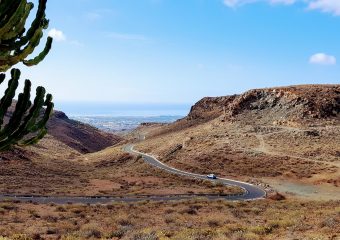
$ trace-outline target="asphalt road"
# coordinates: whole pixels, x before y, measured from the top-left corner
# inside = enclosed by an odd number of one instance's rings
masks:
[[[210,181],[217,182],[221,183],[227,186],[236,186],[242,188],[245,194],[239,195],[228,195],[219,197],[229,200],[254,200],[263,198],[266,196],[266,192],[261,188],[255,185],[230,179],[220,178],[215,179],[209,179]],[[206,175],[203,175],[187,172],[173,168],[159,161],[154,157],[150,155],[137,151],[133,149],[134,145],[131,144],[124,147],[124,151],[128,152],[132,154],[137,154],[141,155],[146,162],[151,165],[173,174],[180,175],[193,178],[206,180],[208,179]]]
[[[66,204],[70,203],[81,204],[107,204],[113,202],[135,202],[148,200],[155,201],[170,201],[183,200],[201,197],[212,200],[220,199],[229,200],[254,200],[263,198],[266,196],[266,192],[259,187],[250,184],[229,179],[218,178],[214,180],[209,178],[210,181],[218,181],[225,185],[232,186],[237,186],[243,189],[245,193],[239,194],[230,194],[226,195],[208,194],[172,195],[159,195],[155,196],[149,195],[130,196],[124,197],[100,196],[53,196],[31,195],[22,195],[0,194],[0,200],[11,200],[25,202],[34,202],[42,204],[47,204],[51,203],[60,204]],[[133,154],[140,154],[146,162],[153,166],[174,174],[192,178],[208,180],[208,178],[204,175],[186,172],[170,167],[159,161],[154,157],[134,150],[132,144],[124,146],[124,151]]]

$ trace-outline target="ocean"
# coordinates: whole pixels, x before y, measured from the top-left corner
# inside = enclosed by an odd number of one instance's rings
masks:
[[[148,122],[170,123],[182,118],[187,115],[190,109],[190,104],[123,104],[101,103],[56,103],[56,109],[60,109],[67,114],[69,118],[85,123],[89,124],[102,130],[109,132],[128,132],[138,127],[141,123]]]
[[[143,117],[133,116],[80,116],[70,116],[71,119],[77,120],[81,122],[89,124],[98,128],[104,131],[111,132],[128,132],[138,127],[141,123],[148,122],[170,123],[176,121],[184,116],[147,116]]]

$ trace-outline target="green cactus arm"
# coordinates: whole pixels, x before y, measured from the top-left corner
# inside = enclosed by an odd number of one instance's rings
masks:
[[[44,100],[46,91],[45,88],[40,86],[40,87],[37,88],[36,93],[37,91],[36,96],[33,105],[31,109],[32,110],[28,116],[29,117],[29,121],[27,123],[26,127],[29,132],[33,132],[31,131],[33,130],[38,118],[39,118],[40,114],[40,110],[43,108],[44,104]]]
[[[46,99],[44,105],[48,106],[46,107],[44,115],[41,120],[37,123],[35,125],[32,129],[31,127],[31,132],[37,132],[36,136],[33,137],[27,140],[22,141],[22,142],[19,144],[24,146],[29,145],[35,144],[40,140],[47,134],[47,130],[46,125],[49,119],[53,113],[54,104],[52,102],[52,95],[50,94],[49,93],[46,97]]]
[[[0,72],[6,72],[9,68],[10,70],[11,66],[7,64],[3,65],[0,64]]]
[[[37,32],[42,32],[42,30],[47,28],[48,26],[48,21],[45,17],[45,13],[47,0],[39,0],[39,4],[36,16],[30,27],[26,33],[26,35],[22,37],[17,41],[13,43],[13,41],[7,42],[11,45],[8,46],[12,49],[19,49],[19,48],[28,44]]]
[[[5,81],[6,75],[3,73],[1,73],[0,76],[0,84],[3,83],[4,79]]]
[[[54,105],[52,102],[52,98],[53,98],[51,94],[47,94],[46,99],[44,104],[46,107],[44,114],[40,121],[36,123],[35,124],[30,130],[31,132],[35,132],[44,127],[47,123],[49,119],[53,113]]]
[[[5,25],[0,28],[0,32],[1,40],[5,40],[10,39],[7,35],[6,37],[5,34],[11,31],[14,32],[15,29],[18,24],[22,19],[25,14],[26,10],[27,3],[25,1],[21,1],[21,2],[18,7],[15,11],[15,14],[12,15],[5,24]]]
[[[23,64],[27,66],[31,66],[39,64],[40,62],[44,60],[44,59],[48,54],[50,51],[52,46],[53,38],[49,37],[48,37],[44,50],[37,56],[33,59],[29,60],[25,60],[24,59]]]
[[[52,47],[53,39],[54,38],[48,37],[46,44],[44,48],[40,54],[34,58],[29,60],[22,60],[24,59],[33,52],[36,46],[40,43],[40,39],[39,36],[42,36],[42,33],[36,33],[39,35],[35,38],[38,39],[37,42],[27,45],[25,49],[18,54],[13,56],[0,57],[0,72],[4,72],[11,68],[11,66],[12,66],[22,61],[24,65],[29,66],[33,66],[38,64],[42,61],[43,61],[50,51]]]
[[[33,4],[31,3],[25,3],[23,7],[23,9],[17,10],[22,12],[21,16],[18,14],[14,15],[10,21],[7,25],[0,29],[0,34],[2,35],[1,39],[4,40],[14,39],[23,34],[25,29],[25,24],[28,17],[30,13],[33,8]]]
[[[30,59],[26,59],[31,55],[39,44],[43,36],[43,31],[48,28],[49,21],[46,18],[45,12],[46,8],[47,0],[38,0],[39,4],[34,18],[30,25],[26,23],[34,6],[29,0],[0,0],[0,72],[4,72],[10,69],[14,65],[21,62],[27,66],[35,65],[41,62],[47,55],[52,47],[53,39],[48,36],[44,49],[36,56]],[[18,95],[18,100],[15,106],[14,111],[8,120],[7,115],[19,84],[20,72],[18,69],[11,69],[11,77],[8,82],[8,86],[3,96],[0,100],[0,151],[5,149],[15,144],[32,144],[37,142],[47,133],[46,124],[52,113],[54,105],[52,101],[52,95],[48,94],[45,99],[46,90],[42,87],[36,88],[36,95],[32,104],[30,100],[31,90],[31,82],[26,80],[23,92]],[[0,74],[0,84],[7,78],[4,74]],[[26,32],[25,25],[29,26]],[[8,123],[4,124],[5,117]]]
[[[36,90],[36,95],[33,104],[30,102],[31,84],[30,80],[26,80],[23,92],[18,95],[18,100],[13,113],[8,122],[0,132],[0,151],[7,149],[15,144],[24,145],[34,144],[38,141],[47,133],[46,124],[53,112],[54,105],[52,101],[52,96],[50,93],[45,96],[46,90],[42,87],[38,87]],[[7,113],[8,107],[11,104],[18,86],[18,82],[20,75],[20,71],[17,69],[12,69],[11,74],[11,78],[9,81],[8,86],[5,92],[5,96],[0,101],[0,109],[3,113],[3,117]],[[0,82],[3,82],[5,78],[5,74],[0,74]],[[24,138],[30,136],[29,140]]]
[[[13,15],[20,4],[21,0],[13,0],[11,1],[1,1],[0,4],[0,18],[1,16],[0,24],[0,28],[4,26],[7,22],[9,18]]]
[[[17,69],[12,69],[11,74],[11,78],[8,83],[8,86],[6,90],[4,95],[0,101],[0,127],[1,127],[4,121],[4,117],[8,109],[12,103],[12,99],[14,98],[16,90],[18,86],[18,81],[20,77],[20,71]]]
[[[29,111],[28,115],[24,118],[23,122],[16,132],[11,136],[15,141],[16,142],[23,138],[26,135],[31,132],[31,130],[36,122],[38,117],[39,117],[40,111],[43,106],[44,102],[45,90],[43,87],[38,87],[36,91],[36,96],[33,104]]]
[[[8,136],[5,140],[1,141],[0,142],[0,151],[7,149],[7,148],[15,143],[17,143],[22,139],[28,134],[30,133],[32,128],[36,122],[39,115],[41,109],[44,103],[45,89],[42,87],[38,87],[36,91],[36,96],[33,104],[29,111],[28,115],[25,117],[22,123],[19,127],[12,135]]]
[[[29,55],[33,53],[34,49],[39,45],[41,37],[42,37],[43,33],[38,31],[37,31],[35,36],[32,39],[28,45],[26,45],[24,49],[17,52],[15,52],[14,56],[10,55],[11,56],[0,57],[0,65],[7,63],[10,65],[14,65],[18,63],[24,59]]]
[[[9,136],[13,134],[14,132],[19,126],[27,110],[29,109],[30,105],[30,100],[31,82],[28,80],[26,80],[24,89],[23,93],[19,94],[17,103],[15,107],[15,110],[12,115],[8,123],[0,133],[0,141],[4,140],[5,139]]]
[[[47,127],[46,129],[45,127],[41,129],[37,134],[37,135],[27,140],[22,141],[22,142],[18,144],[22,146],[32,145],[37,143],[46,135],[48,131],[47,132]]]
[[[47,0],[39,0],[38,8],[35,17],[27,31],[25,29],[26,22],[31,11],[34,5],[26,0],[0,0],[0,13],[1,17],[0,24],[0,71],[4,72],[10,69],[14,65],[22,61],[27,66],[32,66],[41,62],[48,54],[52,46],[52,38],[48,37],[46,44],[42,52],[30,60],[26,58],[33,53],[35,48],[39,45],[40,41],[43,36],[43,31],[48,28],[49,21],[46,18],[45,12],[46,8]]]

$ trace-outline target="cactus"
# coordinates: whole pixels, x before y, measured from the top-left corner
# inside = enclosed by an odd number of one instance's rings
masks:
[[[33,144],[40,140],[47,132],[47,130],[45,126],[53,110],[52,95],[47,94],[45,98],[45,89],[42,87],[38,87],[36,91],[36,96],[32,105],[30,100],[31,84],[30,80],[26,80],[23,92],[18,95],[18,99],[16,103],[15,108],[11,116],[6,120],[7,124],[4,124],[6,115],[7,112],[12,103],[13,98],[17,89],[20,76],[20,70],[16,69],[12,69],[11,74],[11,78],[8,83],[8,86],[3,97],[0,101],[0,151],[8,149],[12,144],[25,145]],[[4,81],[5,77],[5,74],[0,74],[0,83]]]
[[[48,36],[46,44],[42,52],[32,59],[27,60],[28,56],[32,54],[36,47],[38,46],[43,35],[43,31],[47,29],[49,21],[46,19],[45,12],[47,0],[39,0],[39,4],[36,15],[27,31],[25,28],[27,20],[34,6],[32,2],[27,2],[27,0],[0,0],[0,72],[5,72],[20,62],[27,66],[31,66],[36,65],[42,61],[49,52],[52,46],[52,38]],[[0,101],[0,151],[6,150],[14,144],[23,145],[28,145],[36,143],[47,133],[46,124],[53,111],[52,95],[46,93],[45,89],[41,86],[36,89],[36,96],[32,104],[30,100],[31,88],[31,82],[26,80],[23,92],[18,95],[18,99],[15,105],[14,111],[10,114],[8,110],[12,105],[19,84],[20,70],[16,69],[11,69],[11,78],[8,82],[8,86],[3,96]],[[6,79],[6,74],[0,73],[0,84]]]
[[[47,0],[39,0],[39,4],[35,18],[31,24],[30,28],[26,31],[25,27],[27,19],[34,5],[26,0],[1,0],[0,3],[0,72],[4,72],[10,69],[11,67],[20,62],[27,66],[31,66],[36,65],[42,61],[49,52],[52,46],[52,38],[48,37],[45,47],[42,52],[32,59],[27,60],[26,58],[33,53],[34,49],[38,46],[43,35],[43,31],[48,28],[49,21],[46,19],[45,12]]]

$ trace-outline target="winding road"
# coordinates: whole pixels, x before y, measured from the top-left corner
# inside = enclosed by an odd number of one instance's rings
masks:
[[[157,201],[170,201],[191,199],[195,197],[203,197],[211,200],[220,199],[236,201],[244,201],[261,199],[266,196],[266,192],[261,188],[257,186],[243,182],[229,179],[219,178],[215,179],[208,179],[211,181],[217,181],[227,186],[237,186],[244,190],[242,194],[229,194],[225,195],[209,194],[174,195],[166,196],[158,196],[144,195],[124,197],[100,196],[52,196],[30,195],[12,195],[0,194],[0,200],[12,200],[26,202],[34,202],[43,204],[47,204],[51,203],[60,204],[74,203],[81,204],[107,204],[113,202],[135,202],[148,200]],[[130,144],[123,147],[124,151],[133,154],[140,154],[148,164],[173,174],[198,179],[208,180],[206,176],[187,172],[176,169],[164,164],[152,156],[138,151],[134,150],[134,145]]]
[[[227,186],[235,186],[239,187],[243,189],[244,193],[240,195],[231,195],[219,196],[222,198],[229,200],[254,200],[263,198],[266,196],[266,192],[261,188],[257,186],[244,182],[229,179],[221,178],[215,179],[209,179],[210,181],[217,182],[221,183]],[[187,172],[173,168],[161,162],[154,157],[150,155],[134,150],[134,145],[131,144],[124,147],[124,151],[133,154],[138,154],[142,156],[145,161],[149,164],[153,166],[174,174],[197,179],[207,180],[207,176],[193,173]]]

